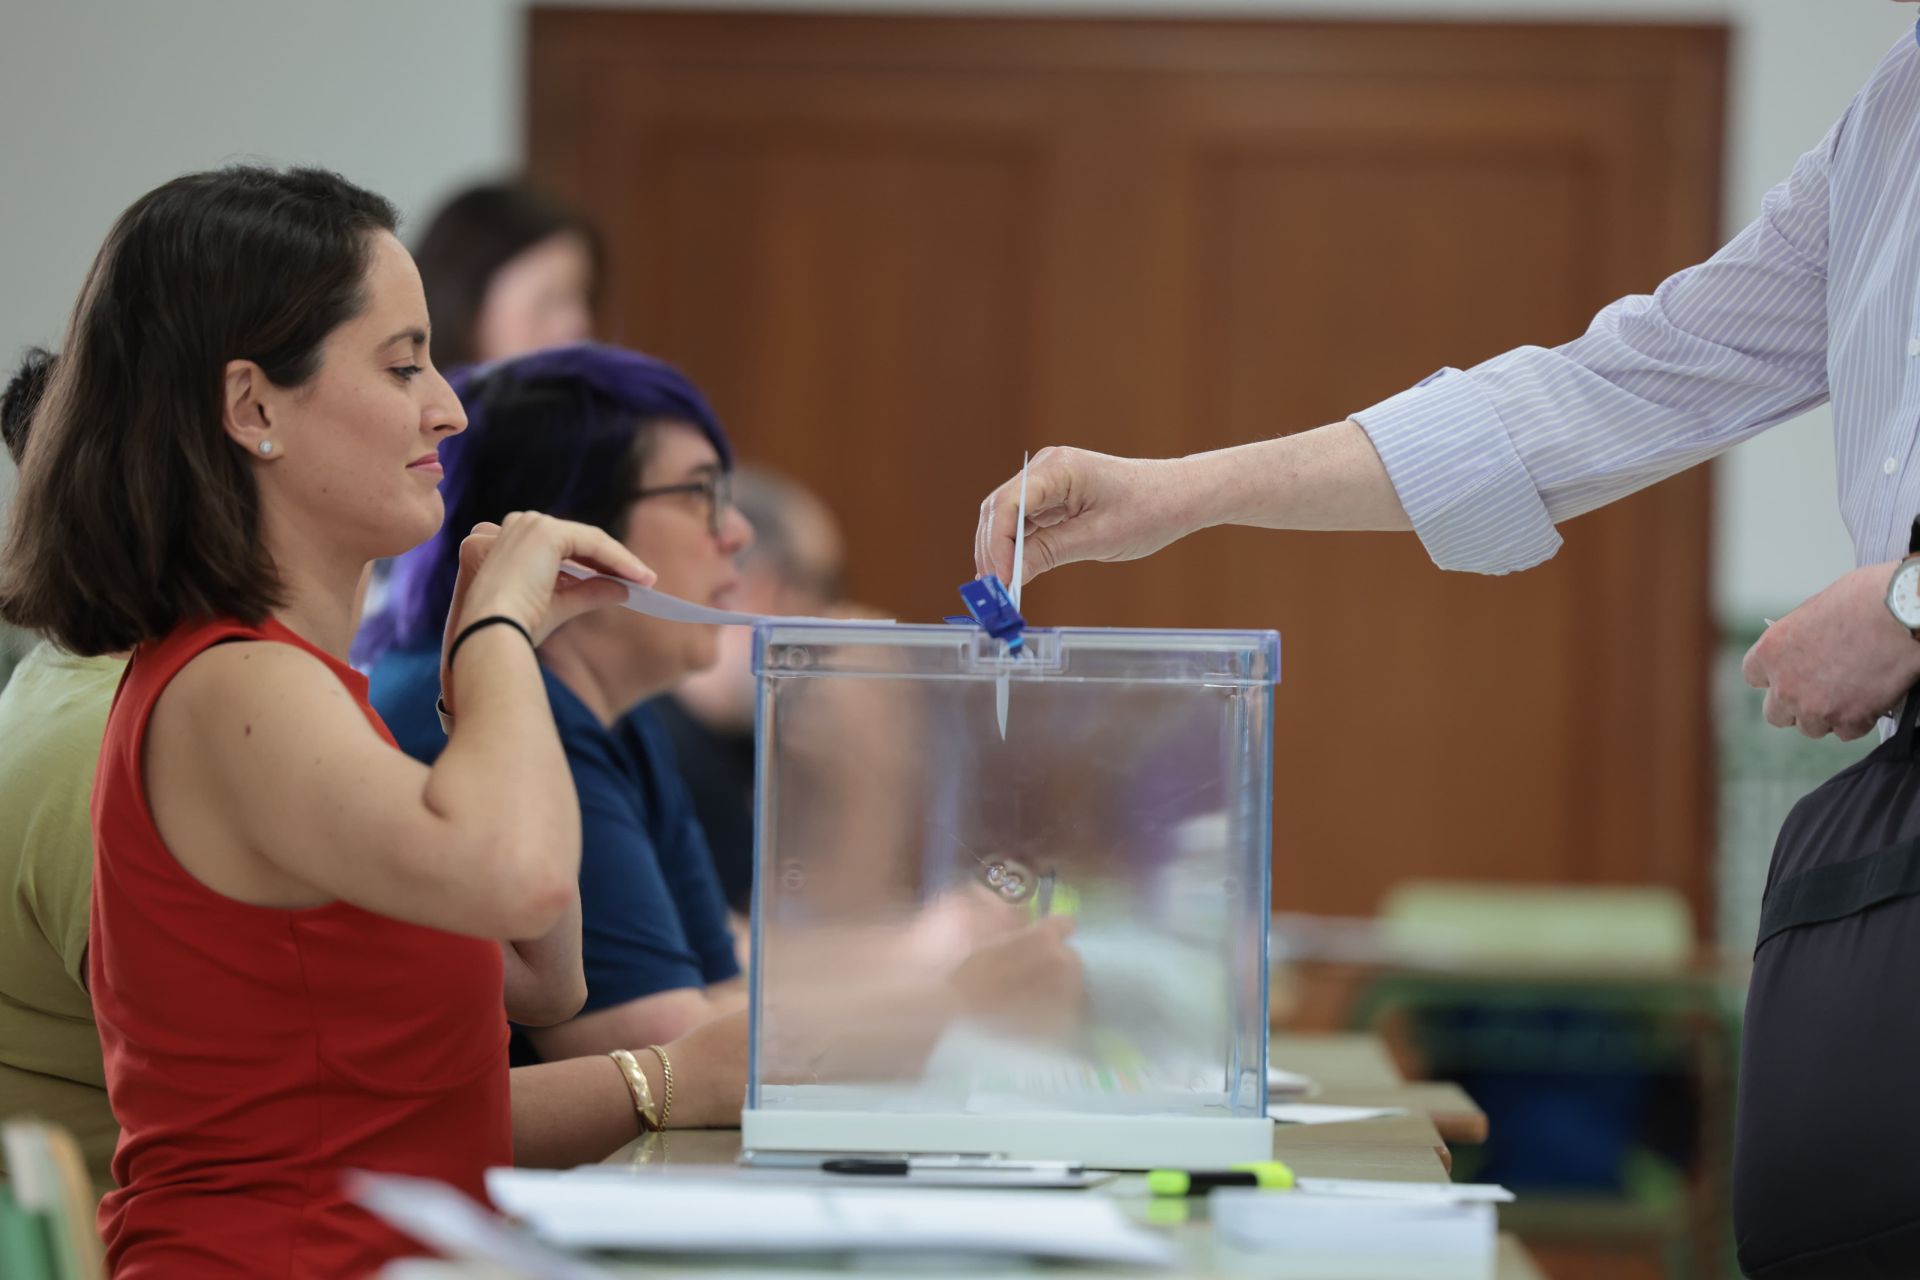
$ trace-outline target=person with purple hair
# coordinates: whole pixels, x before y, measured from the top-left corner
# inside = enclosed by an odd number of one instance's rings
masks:
[[[386,609],[363,630],[358,654],[371,671],[371,698],[404,750],[429,763],[446,743],[435,710],[439,684],[439,640],[459,565],[459,530],[515,510],[535,510],[602,528],[646,557],[662,592],[723,607],[739,582],[734,558],[752,542],[752,528],[729,501],[732,450],[716,415],[681,372],[648,356],[600,344],[576,344],[472,368],[453,377],[470,426],[441,447],[447,520],[440,534],[397,562]],[[714,865],[662,727],[644,703],[718,658],[718,628],[668,622],[623,610],[604,610],[563,625],[539,647],[542,676],[580,799],[582,816],[581,913],[578,936],[565,929],[543,941],[556,965],[571,948],[583,957],[588,995],[580,1015],[557,1026],[516,1028],[515,1062],[540,1061],[661,1042],[744,1004],[744,986]]]

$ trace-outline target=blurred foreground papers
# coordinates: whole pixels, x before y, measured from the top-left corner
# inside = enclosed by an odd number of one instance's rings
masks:
[[[1150,1267],[1171,1267],[1177,1255],[1170,1243],[1129,1223],[1115,1203],[1098,1196],[1045,1192],[882,1190],[736,1186],[704,1180],[616,1178],[593,1170],[571,1173],[496,1168],[487,1174],[488,1193],[501,1211],[520,1219],[540,1240],[567,1249],[736,1254],[814,1252],[921,1253],[1020,1256]]]

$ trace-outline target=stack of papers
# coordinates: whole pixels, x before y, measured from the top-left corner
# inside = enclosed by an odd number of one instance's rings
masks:
[[[561,1173],[496,1168],[488,1172],[487,1191],[501,1211],[520,1219],[537,1238],[561,1249],[724,1254],[881,1252],[893,1254],[952,1254],[1030,1257],[1159,1268],[1172,1266],[1177,1255],[1171,1243],[1131,1224],[1113,1201],[1103,1197],[992,1191],[898,1191],[757,1185],[716,1181],[610,1177],[592,1170]]]

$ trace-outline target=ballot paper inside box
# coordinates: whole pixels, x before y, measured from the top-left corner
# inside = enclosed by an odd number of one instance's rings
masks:
[[[983,1153],[1131,1168],[1269,1158],[1265,1065],[1271,844],[1271,718],[1280,647],[1275,632],[1028,629],[1020,654],[973,627],[765,623],[756,628],[758,750],[749,1080],[742,1139],[749,1150]]]

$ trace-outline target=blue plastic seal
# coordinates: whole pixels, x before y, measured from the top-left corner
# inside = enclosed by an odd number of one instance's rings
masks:
[[[973,621],[990,635],[1004,642],[1010,651],[1017,654],[1022,650],[1026,622],[1014,604],[1006,588],[997,575],[989,575],[962,585],[958,590]]]

